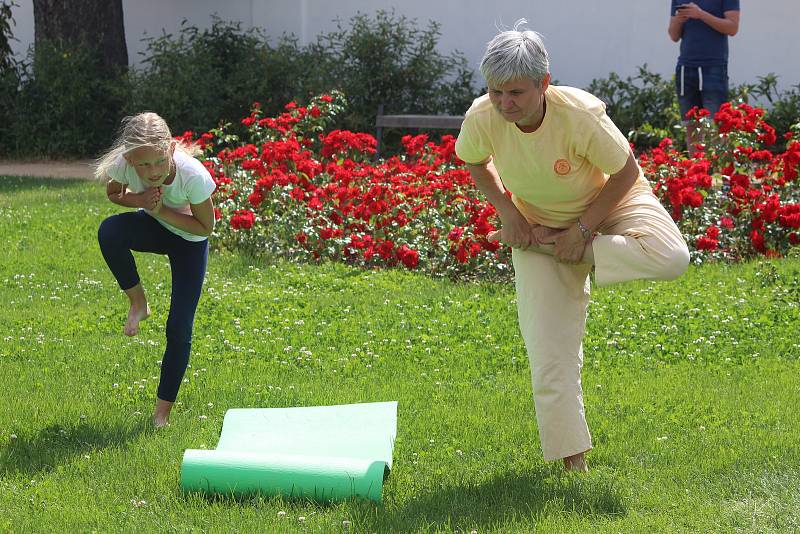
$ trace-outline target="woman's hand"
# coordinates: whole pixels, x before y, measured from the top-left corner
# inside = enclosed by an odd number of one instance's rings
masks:
[[[519,248],[523,249],[533,244],[536,244],[534,236],[531,231],[532,226],[523,216],[517,215],[505,218],[501,217],[501,229],[490,232],[487,236],[488,241],[499,241],[514,248]]]
[[[486,237],[491,241],[497,239],[513,248],[524,248],[530,246],[533,240],[533,235],[531,235],[531,224],[523,217],[514,217],[508,222],[501,220],[502,225],[499,230],[492,232]]]
[[[532,246],[538,246],[547,243],[552,236],[559,233],[560,230],[555,229],[541,225],[529,223],[523,216],[508,222],[501,219],[502,228],[491,232],[486,236],[489,241],[501,240],[501,242],[514,248],[525,249]]]
[[[551,238],[555,235],[559,234],[562,230],[560,229],[549,227],[542,225],[535,224],[531,226],[531,231],[537,245],[546,244],[552,243]]]
[[[564,230],[549,237],[546,242],[554,244],[554,248],[553,252],[556,260],[563,263],[572,264],[580,263],[583,259],[586,246],[589,240],[585,239],[577,223]]]

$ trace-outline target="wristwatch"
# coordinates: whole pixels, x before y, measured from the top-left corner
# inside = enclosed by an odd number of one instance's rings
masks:
[[[580,233],[581,231],[582,236],[585,241],[589,240],[591,237],[593,232],[587,227],[578,219],[577,223]]]

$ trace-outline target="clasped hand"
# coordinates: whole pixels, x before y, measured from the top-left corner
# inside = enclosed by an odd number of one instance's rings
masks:
[[[550,236],[560,232],[560,230],[547,227],[542,225],[532,224],[524,220],[503,225],[501,229],[490,232],[487,236],[488,241],[499,241],[514,248],[525,249],[532,246],[538,246],[546,243]]]
[[[565,229],[558,229],[532,223],[522,220],[503,225],[501,229],[491,232],[486,236],[489,241],[499,240],[506,245],[524,250],[530,247],[545,245],[553,245],[553,254],[556,260],[565,263],[575,264],[582,261],[587,243],[576,223]]]
[[[155,214],[159,212],[162,206],[162,187],[156,187],[147,189],[139,194],[140,206],[148,212]]]
[[[577,222],[566,229],[558,231],[544,242],[554,244],[553,252],[555,259],[563,263],[576,264],[582,261],[588,241],[584,239]]]

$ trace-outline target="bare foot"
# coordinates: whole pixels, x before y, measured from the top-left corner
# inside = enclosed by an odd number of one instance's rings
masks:
[[[569,457],[566,457],[563,459],[564,463],[564,470],[567,471],[584,472],[588,472],[588,467],[585,460],[585,453],[580,453]]]
[[[149,317],[151,312],[148,302],[144,302],[144,304],[135,305],[131,304],[127,319],[124,326],[124,334],[128,336],[134,336],[138,334],[139,330],[139,323]]]
[[[169,426],[169,417],[174,403],[157,398],[156,404],[152,420],[155,428],[161,428]]]
[[[160,416],[154,415],[153,418],[153,424],[155,428],[163,428],[169,426],[169,422],[167,417]]]

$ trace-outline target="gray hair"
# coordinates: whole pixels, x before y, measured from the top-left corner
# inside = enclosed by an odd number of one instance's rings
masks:
[[[528,23],[526,19],[519,19],[514,25],[514,29],[500,32],[488,44],[486,52],[480,64],[480,70],[487,82],[501,85],[510,81],[528,78],[541,83],[549,72],[549,59],[540,34],[531,30],[521,31],[521,26]]]
[[[133,116],[124,117],[118,136],[111,148],[102,155],[97,161],[94,173],[95,178],[101,180],[107,179],[108,170],[117,162],[120,157],[138,148],[147,146],[155,148],[166,153],[174,141],[178,148],[191,155],[198,155],[201,151],[196,145],[188,146],[175,141],[165,120],[157,114],[152,112],[144,112]]]

